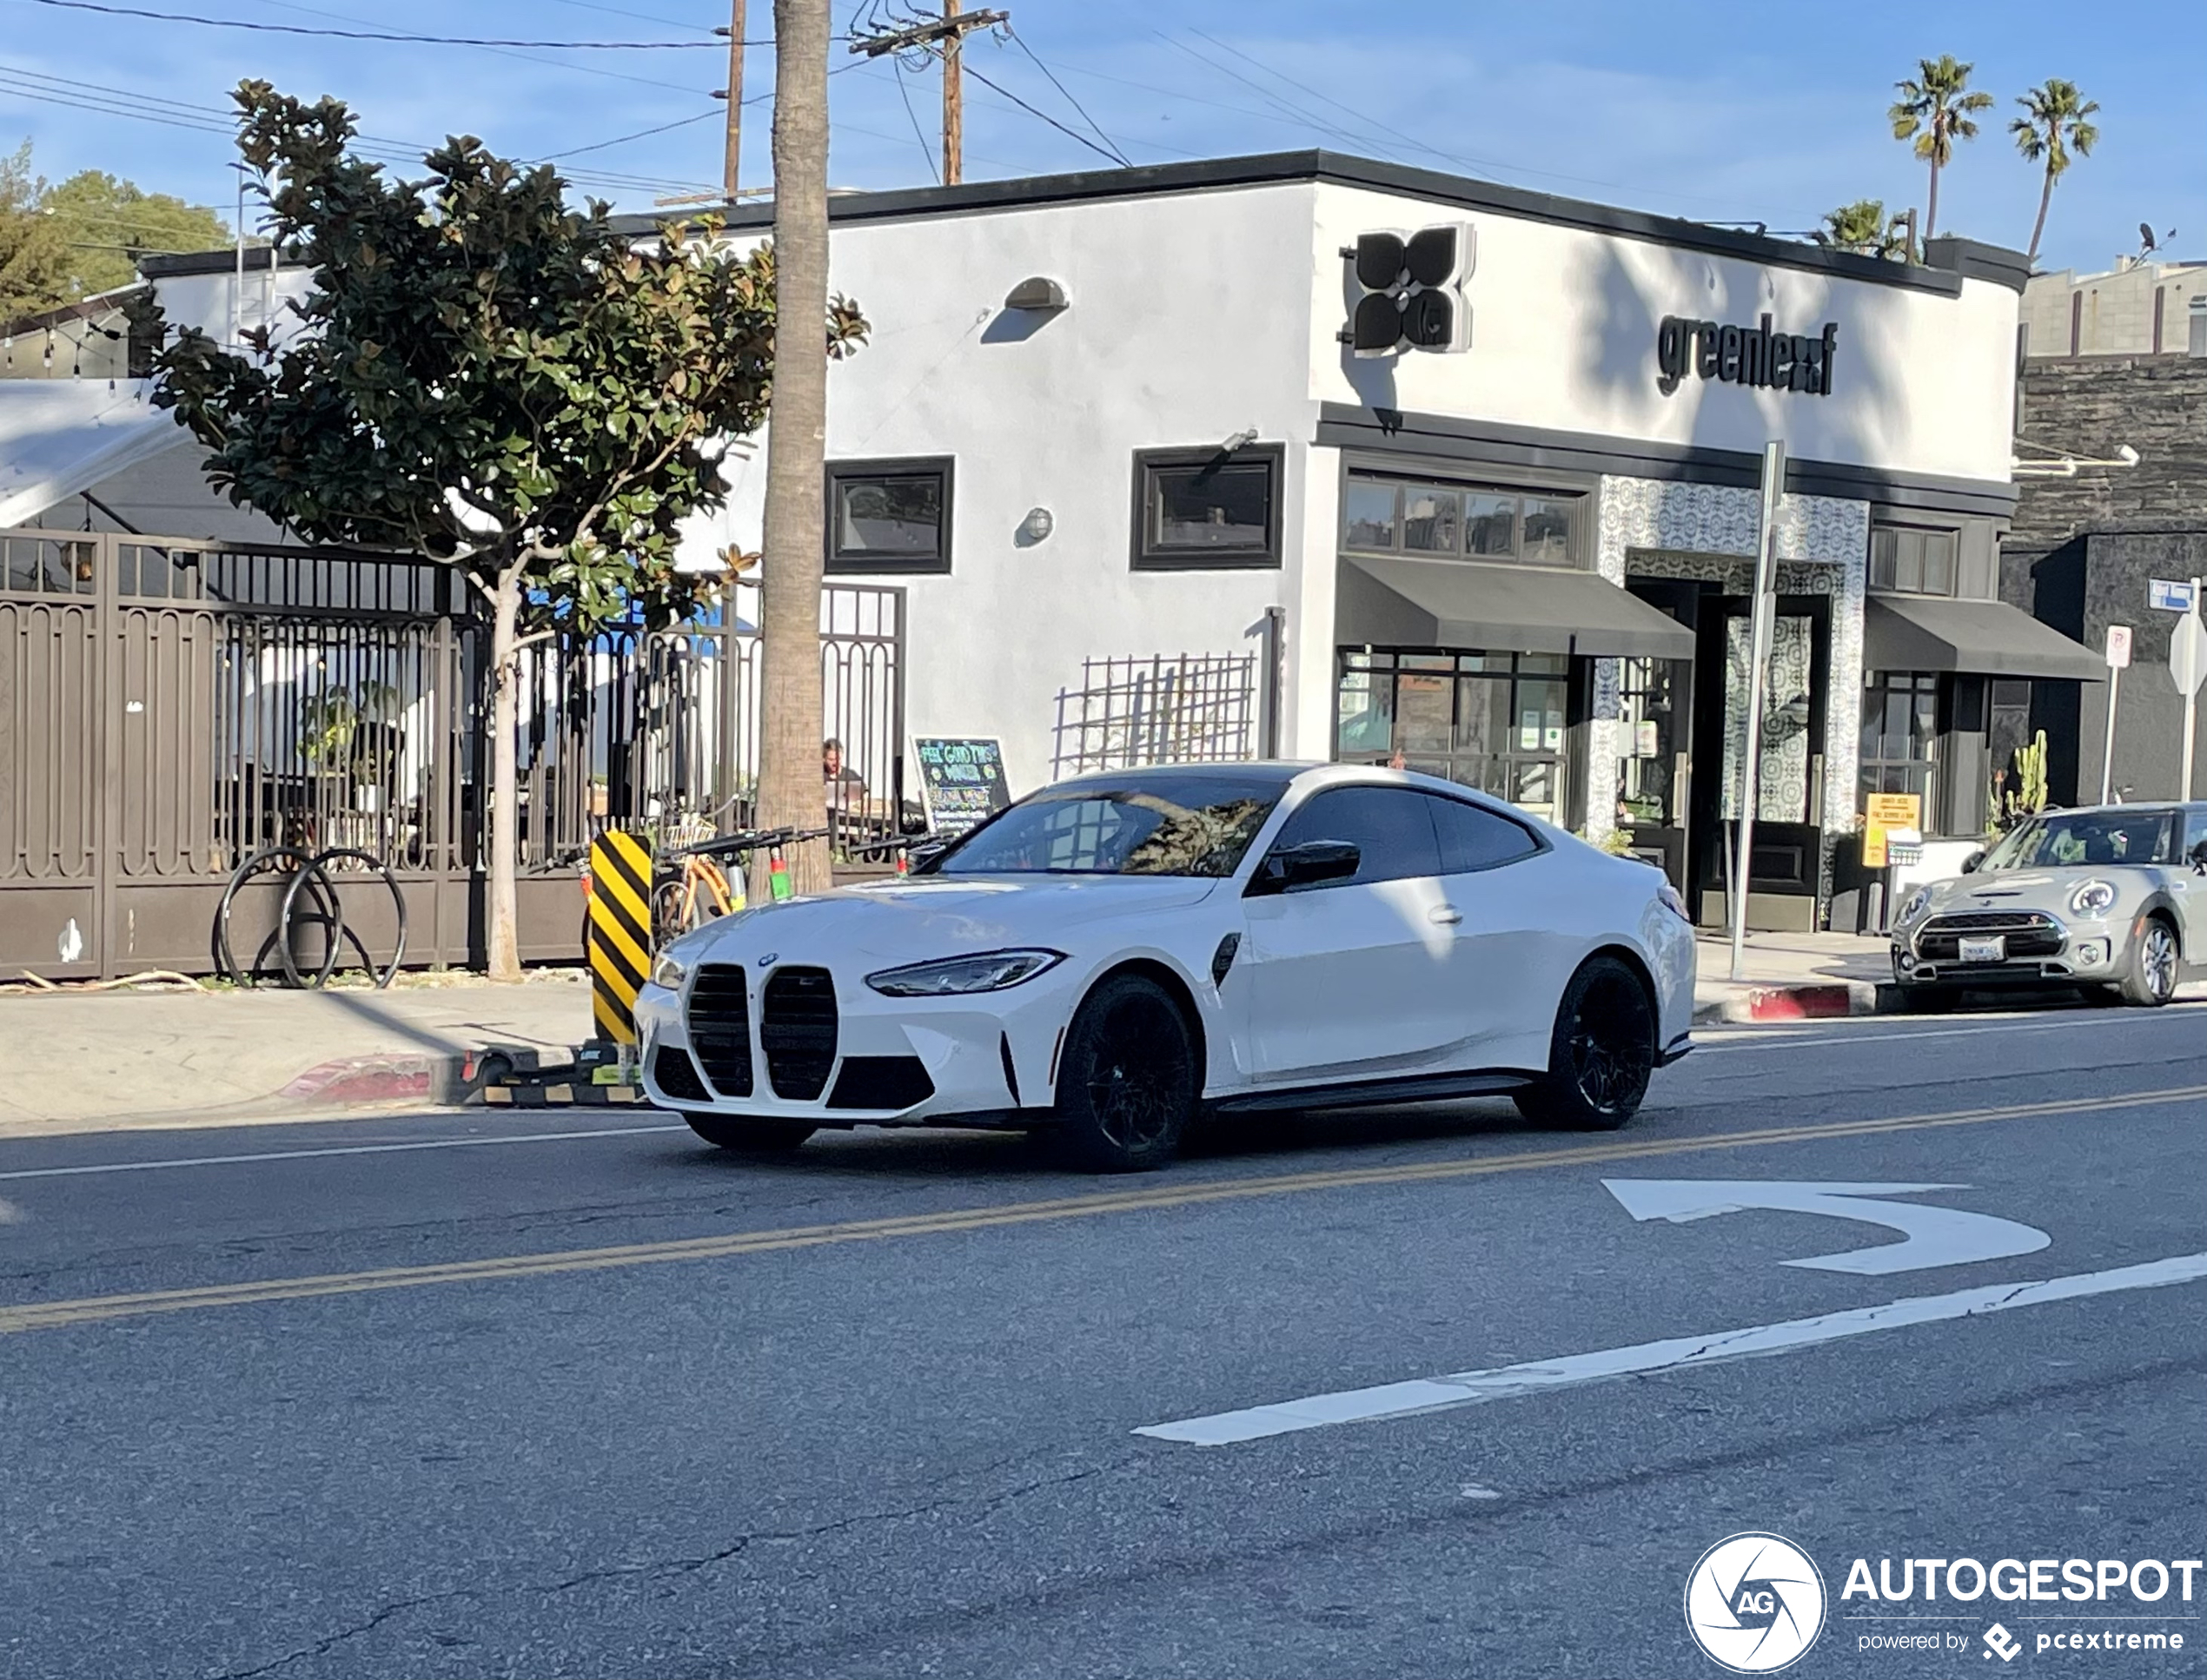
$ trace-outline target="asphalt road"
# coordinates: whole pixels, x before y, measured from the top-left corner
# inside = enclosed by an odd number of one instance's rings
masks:
[[[10,1676],[1720,1676],[1688,1636],[1681,1597],[1697,1558],[1732,1532],[1774,1531],[1806,1550],[1825,1577],[1826,1625],[1792,1674],[2196,1673],[2207,1657],[2207,1575],[2190,1600],[1875,1604],[1840,1595],[1853,1558],[2171,1559],[2207,1557],[2207,1283],[2163,1266],[2207,1253],[2207,1008],[1729,1029],[1664,1075],[1636,1126],[1612,1137],[1540,1133],[1495,1103],[1237,1127],[1169,1174],[1129,1181],[1069,1177],[1017,1140],[937,1134],[831,1135],[769,1167],[712,1152],[665,1115],[474,1114],[0,1142],[0,1672]],[[1612,1192],[1605,1179],[1931,1186],[1886,1199],[2012,1220],[2049,1239],[2034,1252],[1969,1259],[1984,1220],[1926,1231],[1923,1268],[1877,1275],[1788,1264],[1899,1241],[1900,1231],[1818,1214],[1748,1208],[1675,1223],[1634,1219],[1620,1194],[1738,1200],[1748,1192]],[[2184,1650],[2040,1651],[2041,1633],[2181,1632]],[[1292,1403],[1439,1376],[1528,1366],[1409,1401]],[[1259,1439],[1194,1445],[1170,1428],[1282,1405]],[[1864,1650],[1866,1636],[1952,1632],[1951,1654]],[[1979,1643],[1997,1617],[2025,1644],[2010,1664]],[[1859,1309],[1951,1295],[1914,1323]]]

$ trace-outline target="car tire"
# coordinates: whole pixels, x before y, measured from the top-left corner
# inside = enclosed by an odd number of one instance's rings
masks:
[[[699,1138],[726,1150],[747,1155],[771,1155],[792,1152],[805,1142],[817,1128],[805,1122],[793,1121],[735,1118],[709,1114],[684,1112],[682,1118]]]
[[[1098,1173],[1153,1171],[1172,1161],[1196,1105],[1201,1086],[1194,1038],[1176,1002],[1162,986],[1138,975],[1123,974],[1104,979],[1084,1000],[1066,1034],[1058,1070],[1053,1143],[1059,1156],[1079,1169]]]
[[[2160,915],[2147,916],[2134,930],[2120,989],[2125,1002],[2134,1006],[2159,1007],[2171,1001],[2178,982],[2181,952],[2175,928]]]
[[[1512,1096],[1521,1114],[1537,1123],[1581,1130],[1615,1130],[1626,1125],[1640,1109],[1654,1063],[1657,1030],[1654,1005],[1639,976],[1620,959],[1597,956],[1581,967],[1564,990],[1553,1030],[1548,1075]]]

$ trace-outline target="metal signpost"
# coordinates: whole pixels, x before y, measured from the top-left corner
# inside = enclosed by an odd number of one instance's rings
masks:
[[[2198,610],[2200,579],[2191,579],[2191,607],[2177,623],[2171,636],[2168,666],[2184,702],[2179,798],[2189,802],[2192,790],[2197,696],[2204,678],[2207,678],[2207,627],[2203,627]]]
[[[2111,803],[2112,756],[2114,744],[2120,672],[2131,664],[2132,632],[2129,625],[2111,625],[2106,632],[2105,658],[2110,672],[2101,796],[2102,805]]]
[[[1735,864],[1728,887],[1732,937],[1730,976],[1734,982],[1744,979],[1744,943],[1747,904],[1751,895],[1750,864],[1759,783],[1761,718],[1766,687],[1766,664],[1773,629],[1775,582],[1775,518],[1782,487],[1785,460],[1783,442],[1773,439],[1766,443],[1763,455],[1760,513],[1751,616],[1746,724],[1743,753]]]

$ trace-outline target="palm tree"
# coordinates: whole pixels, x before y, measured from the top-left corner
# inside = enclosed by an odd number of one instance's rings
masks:
[[[1972,114],[1990,109],[1996,103],[1991,94],[1966,89],[1973,65],[1958,62],[1950,54],[1935,60],[1919,59],[1919,80],[1905,80],[1895,84],[1901,96],[1888,110],[1895,139],[1912,140],[1915,155],[1928,162],[1931,179],[1923,236],[1927,241],[1935,233],[1940,170],[1951,161],[1954,141],[1974,138],[1978,130]]]
[[[2044,83],[2017,100],[2026,114],[2011,121],[2010,129],[2021,155],[2031,162],[2045,161],[2041,200],[2028,251],[2029,261],[2035,264],[2055,182],[2070,167],[2072,156],[2088,156],[2098,137],[2098,129],[2087,119],[2099,109],[2096,102],[2083,100],[2076,83],[2051,76]]]
[[[1824,215],[1823,226],[1813,235],[1819,244],[1889,260],[1904,259],[1907,256],[1904,215],[1888,217],[1882,201],[1865,199],[1839,207]]]
[[[827,209],[829,0],[774,0],[776,86],[772,131],[777,330],[765,508],[760,618],[762,652],[759,820],[764,827],[822,828],[825,809],[818,757],[825,731],[819,622],[824,559],[824,466],[828,350],[820,326],[827,308],[829,227]],[[789,850],[791,883],[799,893],[824,890],[831,883],[827,846],[812,842]],[[752,883],[757,900],[768,897],[764,878]]]

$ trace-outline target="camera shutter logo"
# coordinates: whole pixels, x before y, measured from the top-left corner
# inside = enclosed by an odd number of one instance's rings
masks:
[[[1726,1538],[1704,1553],[1689,1575],[1685,1595],[1685,1614],[1690,1634],[1707,1656],[1726,1669],[1746,1674],[1768,1674],[1788,1667],[1812,1648],[1826,1619],[1826,1595],[1820,1573],[1804,1551],[1773,1533],[1748,1532]]]

